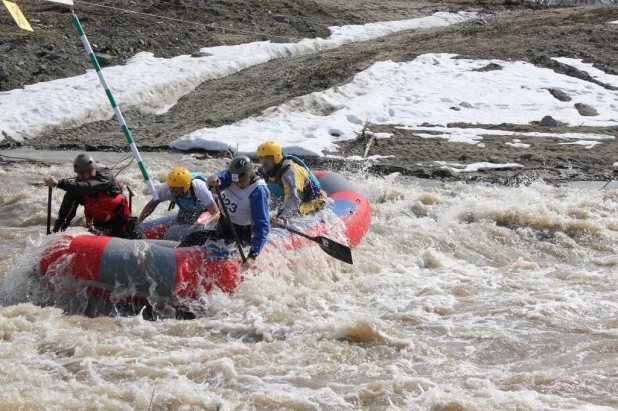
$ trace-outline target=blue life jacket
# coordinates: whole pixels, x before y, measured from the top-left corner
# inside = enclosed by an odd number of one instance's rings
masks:
[[[176,202],[180,208],[180,212],[196,213],[200,213],[206,210],[206,205],[200,200],[196,198],[192,183],[190,187],[191,197],[188,198],[183,196],[176,198]],[[199,179],[207,183],[207,178],[199,173],[195,172],[191,174],[191,181]]]
[[[279,198],[283,198],[284,196],[284,190],[283,186],[273,181],[269,181],[271,182],[267,182],[267,187],[272,197]]]

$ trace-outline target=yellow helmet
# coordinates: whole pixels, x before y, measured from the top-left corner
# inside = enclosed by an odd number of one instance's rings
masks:
[[[177,167],[170,171],[167,176],[166,181],[168,186],[182,188],[186,191],[190,190],[191,182],[191,174],[186,168],[182,167]]]
[[[276,142],[272,140],[263,143],[258,147],[256,155],[259,157],[269,156],[270,155],[274,157],[275,164],[280,163],[283,159],[282,149],[280,145]]]

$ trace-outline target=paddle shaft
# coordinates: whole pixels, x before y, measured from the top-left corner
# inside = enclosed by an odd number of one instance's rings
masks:
[[[218,197],[219,201],[224,212],[225,218],[232,233],[234,237],[236,243],[243,262],[244,263],[246,262],[246,258],[240,242],[239,238],[229,215],[227,208],[224,203],[223,196],[222,198],[221,192],[218,186],[215,186],[216,193]]]
[[[311,240],[320,244],[321,244],[320,240],[319,239],[308,235],[302,232],[296,230],[287,225],[283,227],[285,228],[285,229],[295,234],[299,235],[303,237]]]
[[[47,235],[51,234],[51,218],[52,198],[52,191],[53,189],[50,185],[48,188],[48,193],[47,214]]]
[[[313,237],[306,234],[290,227],[284,224],[283,228],[292,233],[301,236],[319,244],[321,249],[332,257],[349,264],[353,264],[351,249],[348,247],[325,237],[319,236]]]

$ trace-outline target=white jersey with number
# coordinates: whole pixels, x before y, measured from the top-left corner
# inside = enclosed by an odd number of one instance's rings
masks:
[[[258,186],[267,186],[263,179],[260,179],[243,189],[238,188],[233,182],[222,194],[223,199],[231,220],[234,224],[242,226],[247,226],[252,224],[251,216],[250,195]]]

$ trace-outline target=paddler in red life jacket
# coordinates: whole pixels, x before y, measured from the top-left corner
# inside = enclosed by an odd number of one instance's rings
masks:
[[[282,203],[282,207],[270,224],[274,227],[285,225],[287,219],[295,216],[304,215],[320,208],[328,196],[321,188],[319,182],[303,161],[295,156],[283,155],[281,146],[273,140],[262,143],[258,148],[256,154],[262,166],[258,173],[266,180],[269,191],[275,202]]]
[[[176,224],[181,225],[193,225],[195,229],[203,229],[220,218],[220,212],[206,183],[207,178],[198,173],[190,173],[185,167],[177,167],[170,171],[167,176],[166,181],[157,190],[159,200],[151,199],[146,205],[142,211],[138,219],[140,223],[146,219],[156,208],[158,204],[164,201],[171,201],[169,211],[177,204],[179,209],[176,219]],[[201,215],[207,211],[211,214]]]
[[[127,198],[123,193],[122,185],[115,177],[112,171],[106,167],[97,168],[97,162],[90,154],[84,153],[76,157],[73,164],[77,178],[67,178],[57,181],[51,177],[44,178],[44,184],[49,187],[57,187],[66,191],[59,211],[58,218],[55,222],[53,232],[64,231],[75,216],[77,205],[84,205],[84,213],[89,231],[94,234],[131,239],[145,239],[146,237],[139,225],[136,218],[132,218]]]

